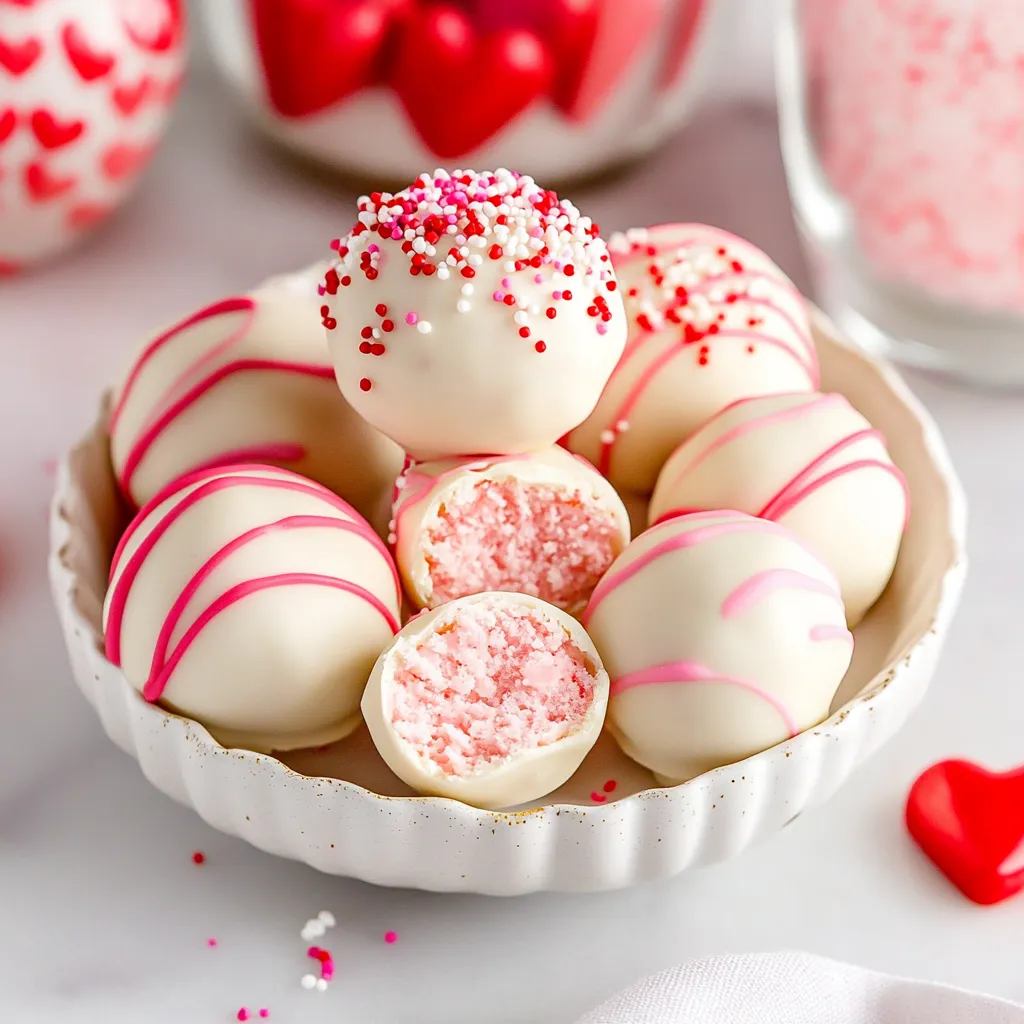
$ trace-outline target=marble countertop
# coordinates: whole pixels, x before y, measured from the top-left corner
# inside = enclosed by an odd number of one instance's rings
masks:
[[[641,889],[593,896],[545,895],[505,900],[381,890],[274,859],[216,832],[151,789],[132,761],[111,746],[72,683],[44,579],[51,462],[90,421],[97,393],[144,331],[188,309],[313,259],[340,226],[350,198],[300,174],[241,127],[225,99],[201,74],[190,85],[173,131],[136,201],[87,248],[51,268],[0,287],[0,915],[0,1020],[14,1024],[214,1024],[232,1021],[239,1006],[268,1007],[276,1024],[336,1021],[565,1024],[634,978],[686,959],[716,952],[800,948],[891,972],[948,982],[1024,1001],[1024,902],[978,909],[950,889],[908,840],[902,825],[902,802],[915,775],[935,760],[963,754],[1000,769],[1024,762],[1024,631],[1024,530],[1024,403],[916,377],[911,381],[944,430],[970,499],[972,574],[932,692],[907,727],[828,804],[735,861]],[[607,229],[680,217],[718,222],[768,248],[802,285],[807,283],[789,214],[770,114],[737,106],[704,116],[656,158],[619,181],[577,197]],[[304,992],[297,983],[307,967],[299,929],[321,908],[334,912],[337,979],[328,993]]]

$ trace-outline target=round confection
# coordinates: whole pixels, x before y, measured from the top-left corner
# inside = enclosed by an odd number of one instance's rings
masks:
[[[362,712],[378,752],[396,775],[421,794],[449,797],[483,808],[496,809],[532,802],[559,787],[575,772],[599,736],[605,716],[609,683],[598,653],[581,625],[561,610],[527,594],[487,593],[466,597],[414,617],[377,661],[363,697]]]
[[[553,444],[590,414],[626,342],[626,319],[610,258],[596,226],[570,203],[524,176],[501,170],[491,173],[434,171],[397,194],[379,193],[360,199],[358,222],[348,237],[336,243],[338,257],[325,276],[325,322],[340,389],[354,409],[419,461],[471,454],[507,454],[538,450]]]
[[[222,744],[262,750],[285,750],[334,742],[359,726],[359,699],[376,658],[398,632],[401,594],[396,568],[381,539],[353,508],[321,485],[275,467],[253,465],[200,471],[186,475],[147,504],[128,527],[114,556],[104,610],[106,656],[145,698],[202,723]]]
[[[284,466],[324,483],[369,516],[403,465],[400,449],[364,422],[338,394],[320,319],[316,283],[302,274],[272,282],[250,294],[228,298],[195,312],[146,343],[136,355],[115,392],[109,426],[113,465],[122,490],[134,506],[140,507],[177,476],[199,468],[252,461]]]
[[[613,488],[589,463],[555,446],[534,454],[412,464],[397,481],[391,538],[407,594],[417,607],[435,607],[447,601],[479,592],[503,590],[531,594],[574,614],[582,611],[595,585],[630,540],[629,515]]]
[[[700,224],[670,224],[611,236],[609,245],[629,320],[629,342],[592,416],[567,438],[568,447],[592,461],[618,488],[649,494],[666,459],[677,446],[720,409],[741,397],[815,390],[819,382],[818,363],[804,299],[782,271],[757,247],[726,232]]]
[[[852,656],[853,638],[847,627],[837,580],[823,562],[793,533],[779,524],[734,511],[685,515],[652,527],[633,541],[596,588],[583,618],[612,678],[608,725],[626,754],[655,773],[665,783],[679,782],[761,751],[824,720]]]
[[[859,622],[884,589],[892,573],[909,513],[909,493],[905,478],[889,457],[884,437],[840,394],[800,394],[756,398],[737,402],[716,415],[674,453],[661,472],[648,510],[651,523],[686,512],[730,508],[783,523],[809,544],[838,576],[850,628]]]

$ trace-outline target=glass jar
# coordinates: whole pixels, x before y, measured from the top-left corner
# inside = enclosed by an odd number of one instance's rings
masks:
[[[219,0],[201,5],[216,63],[269,135],[360,180],[400,184],[435,166],[510,167],[528,173],[544,184],[586,177],[643,155],[681,124],[692,110],[720,50],[726,0],[342,0]]]
[[[809,253],[819,301],[843,330],[866,347],[922,367],[947,371],[984,383],[1024,386],[1024,1],[1003,0],[778,0],[776,61],[781,139],[795,215]]]

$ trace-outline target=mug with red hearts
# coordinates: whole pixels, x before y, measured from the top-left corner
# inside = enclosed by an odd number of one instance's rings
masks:
[[[724,4],[715,0],[220,0],[202,5],[215,56],[224,73],[269,133],[301,152],[355,175],[400,181],[439,164],[519,167],[543,181],[578,179],[649,151],[689,114],[718,53]]]
[[[51,256],[68,247],[106,217],[127,197],[160,138],[183,74],[185,33],[180,0],[0,0],[0,276]]]

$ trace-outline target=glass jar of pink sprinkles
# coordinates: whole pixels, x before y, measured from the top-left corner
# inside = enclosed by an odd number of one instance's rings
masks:
[[[776,51],[782,145],[796,217],[811,256],[819,301],[847,333],[865,346],[919,366],[947,371],[984,383],[1024,386],[1024,2],[1020,0],[779,0]]]

